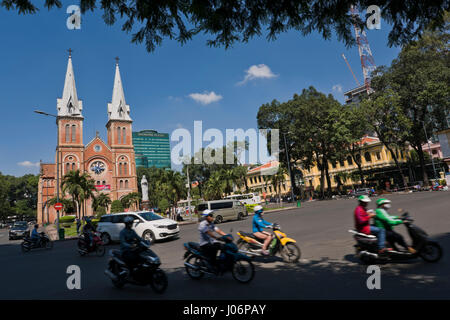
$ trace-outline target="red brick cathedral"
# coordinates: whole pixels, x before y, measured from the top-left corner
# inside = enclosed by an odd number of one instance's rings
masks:
[[[106,125],[107,131],[107,144],[98,135],[85,145],[83,141],[83,102],[78,99],[71,56],[69,56],[62,98],[57,100],[58,145],[55,160],[59,157],[60,169],[59,167],[60,184],[65,174],[72,170],[78,170],[82,173],[86,172],[94,179],[97,191],[108,194],[112,201],[119,199],[129,193],[138,191],[134,151],[132,141],[132,120],[130,116],[130,107],[126,104],[118,64],[116,63],[112,102],[107,104],[108,121]],[[47,204],[48,199],[56,197],[56,180],[57,176],[56,163],[41,163],[38,196],[38,223],[48,222],[53,223],[56,218],[56,210]],[[85,206],[85,215],[93,215],[90,199]],[[71,198],[67,195],[63,195],[60,188],[60,198]]]

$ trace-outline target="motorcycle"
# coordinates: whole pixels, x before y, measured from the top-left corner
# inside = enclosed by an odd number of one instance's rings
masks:
[[[33,241],[30,237],[29,235],[25,236],[22,243],[21,244],[21,248],[23,252],[27,252],[31,250],[32,249],[43,248],[48,249],[52,249],[53,247],[53,241],[51,241],[49,237],[43,232],[42,232],[38,234],[40,236],[38,240],[37,241]]]
[[[272,227],[268,227],[272,229],[273,237],[268,249],[269,253],[269,256],[274,256],[279,253],[284,261],[288,263],[294,263],[298,262],[301,256],[300,248],[296,244],[296,240],[287,237],[285,233],[281,232],[281,228],[278,224],[274,223]],[[266,256],[262,254],[263,241],[255,237],[252,233],[247,233],[239,230],[238,234],[240,238],[237,244],[240,252],[254,256]]]
[[[93,235],[92,243],[90,247],[88,247],[88,239],[86,239],[87,234],[83,233],[79,238],[78,243],[78,251],[81,256],[94,252],[100,257],[104,255],[106,251],[100,236],[100,233],[96,232]]]
[[[439,261],[442,256],[442,247],[435,241],[430,240],[427,233],[424,230],[413,224],[413,220],[407,211],[401,217],[412,241],[412,246],[416,251],[414,254],[407,251],[394,250],[390,251],[386,251],[386,253],[380,256],[378,253],[377,237],[373,235],[367,235],[350,229],[349,232],[354,234],[354,238],[357,242],[355,246],[356,254],[363,263],[372,264],[379,262],[389,262],[402,261],[419,258],[420,256],[424,261],[433,263]]]
[[[198,243],[192,242],[184,243],[184,247],[186,251],[183,257],[187,274],[193,279],[198,280],[202,278],[206,274],[215,275],[217,276],[222,275],[228,271],[231,271],[233,278],[240,283],[249,283],[254,277],[255,271],[254,266],[249,257],[239,252],[238,247],[233,242],[233,237],[229,234],[219,238],[220,241],[224,242],[220,251],[220,255],[216,261],[216,266],[211,265],[209,259],[203,255],[202,251]]]
[[[143,286],[150,285],[155,292],[161,294],[167,289],[168,283],[167,277],[164,271],[159,268],[161,262],[159,258],[150,248],[150,242],[144,240],[137,243],[134,253],[138,254],[142,261],[131,269],[123,260],[120,250],[109,250],[110,259],[108,263],[108,267],[105,271],[105,273],[111,280],[114,286],[118,288],[123,288],[126,283]]]

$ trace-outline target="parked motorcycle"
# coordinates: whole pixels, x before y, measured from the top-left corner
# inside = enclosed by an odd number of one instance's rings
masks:
[[[88,247],[88,239],[86,239],[87,235],[84,233],[79,237],[78,244],[78,251],[81,256],[83,256],[89,253],[95,252],[97,256],[102,257],[105,253],[105,248],[101,239],[100,234],[101,233],[95,232],[93,235],[92,243],[90,247]]]
[[[156,293],[162,293],[167,289],[168,283],[167,277],[164,271],[159,268],[161,262],[159,258],[150,248],[150,242],[145,240],[138,242],[134,250],[140,257],[142,261],[131,269],[123,260],[120,250],[109,250],[110,259],[108,263],[108,267],[105,271],[105,273],[111,280],[114,286],[121,289],[127,283],[143,286],[150,285]]]
[[[281,228],[278,224],[274,223],[272,227],[273,238],[268,248],[269,256],[274,256],[279,253],[285,262],[292,263],[298,262],[301,256],[300,248],[296,244],[296,240],[287,237],[285,233],[281,232]],[[254,256],[264,256],[262,253],[263,241],[255,237],[252,233],[247,233],[239,230],[238,234],[240,238],[237,244],[240,252]]]
[[[388,251],[381,256],[378,254],[377,237],[373,235],[368,235],[352,230],[348,232],[353,233],[357,244],[354,246],[356,250],[356,254],[363,263],[372,264],[379,262],[388,262],[403,261],[413,259],[420,257],[425,261],[434,263],[440,260],[443,254],[441,246],[435,241],[430,240],[427,233],[424,230],[413,224],[413,220],[407,211],[401,217],[412,241],[411,247],[415,249],[417,253],[411,253],[407,251],[394,250]]]
[[[38,234],[40,236],[38,240],[37,241],[33,241],[30,237],[29,235],[25,236],[22,243],[21,244],[21,248],[23,252],[27,252],[31,250],[32,249],[43,248],[48,249],[52,249],[53,247],[53,241],[51,241],[49,237],[43,232],[42,232]]]
[[[238,247],[233,242],[233,237],[229,234],[219,238],[220,241],[224,242],[220,251],[220,256],[217,258],[215,266],[211,265],[209,259],[204,256],[198,243],[192,242],[184,243],[184,247],[186,251],[183,257],[187,274],[193,279],[197,280],[202,278],[204,274],[217,275],[222,275],[227,272],[231,271],[233,278],[240,283],[248,283],[253,279],[255,272],[254,266],[249,257],[239,252]]]

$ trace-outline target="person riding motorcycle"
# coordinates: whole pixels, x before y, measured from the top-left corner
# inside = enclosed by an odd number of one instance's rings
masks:
[[[93,243],[93,233],[95,232],[95,228],[90,218],[86,218],[86,223],[84,227],[83,228],[83,232],[85,237],[86,243],[88,249],[91,248],[91,247]]]
[[[415,249],[407,245],[402,235],[394,231],[393,231],[392,227],[399,224],[404,222],[396,216],[392,216],[388,214],[387,210],[391,207],[391,201],[385,198],[381,198],[376,201],[377,206],[375,219],[375,226],[381,229],[386,230],[386,238],[389,244],[396,250],[396,243],[400,244],[403,247],[411,253],[416,253]]]
[[[215,232],[223,236],[227,235],[217,227],[213,223],[214,219],[213,215],[214,211],[208,209],[203,211],[202,215],[204,219],[199,225],[198,229],[200,234],[200,248],[203,254],[210,262],[213,269],[216,269],[216,259],[217,253],[222,247],[221,243],[217,241],[218,237],[213,233]]]
[[[40,240],[40,235],[38,231],[37,231],[39,227],[39,226],[40,225],[36,224],[35,223],[34,228],[31,233],[31,237],[30,237],[33,243],[33,245],[37,245],[39,240]]]
[[[268,222],[264,220],[262,216],[264,212],[262,205],[258,205],[254,207],[254,216],[252,222],[253,229],[252,231],[254,236],[259,239],[265,242],[263,244],[262,252],[264,255],[268,255],[269,253],[267,250],[269,244],[272,239],[273,238],[271,234],[262,229],[267,228],[273,226],[273,224]]]
[[[385,248],[386,230],[382,229],[376,226],[370,226],[370,219],[375,217],[377,215],[371,210],[366,211],[369,202],[371,202],[370,198],[366,195],[361,195],[358,199],[358,205],[355,209],[354,212],[355,228],[358,232],[363,233],[368,235],[373,234],[377,236],[378,240],[378,249],[380,254],[386,253],[387,249]]]
[[[136,241],[143,241],[132,228],[134,220],[132,217],[128,216],[124,220],[125,227],[120,233],[120,248],[123,261],[131,268],[138,264],[140,260],[140,256],[134,250]]]

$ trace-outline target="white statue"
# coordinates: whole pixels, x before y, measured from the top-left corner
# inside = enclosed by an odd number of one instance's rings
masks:
[[[142,196],[142,202],[149,201],[148,196],[148,183],[146,178],[144,174],[141,180]]]

